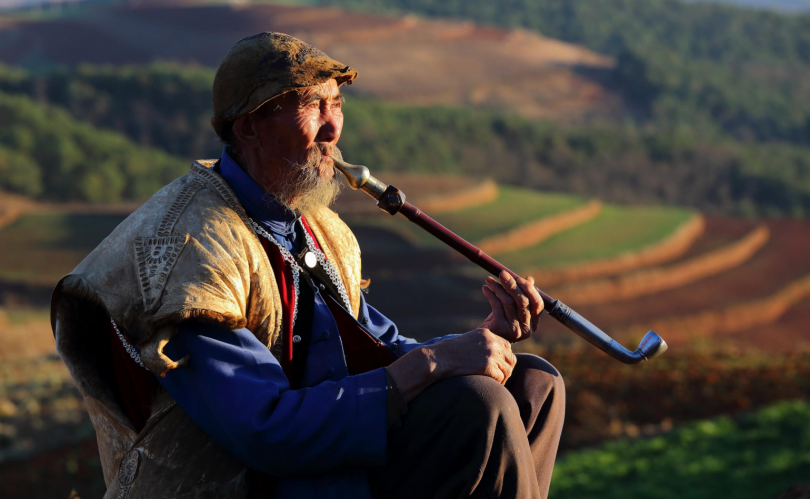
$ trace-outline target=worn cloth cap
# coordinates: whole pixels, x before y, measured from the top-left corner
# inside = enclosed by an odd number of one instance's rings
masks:
[[[223,124],[255,110],[269,100],[291,90],[322,84],[334,78],[339,84],[350,83],[358,76],[358,72],[346,65],[334,60],[318,49],[290,35],[272,32],[264,32],[240,39],[228,53],[218,68],[213,85],[213,106],[214,116],[211,121],[218,136]]]

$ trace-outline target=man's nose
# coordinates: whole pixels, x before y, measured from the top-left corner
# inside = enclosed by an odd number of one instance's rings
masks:
[[[340,135],[342,126],[343,119],[342,115],[335,113],[330,110],[323,112],[321,125],[316,138],[316,142],[329,143],[333,143],[337,141]]]

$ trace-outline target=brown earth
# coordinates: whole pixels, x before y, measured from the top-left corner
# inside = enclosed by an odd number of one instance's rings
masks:
[[[728,245],[671,265],[644,269],[615,277],[584,282],[551,290],[551,294],[563,301],[583,305],[604,304],[627,300],[667,290],[680,288],[714,275],[720,274],[736,267],[750,259],[768,242],[770,235],[767,226],[761,225],[739,240]]]
[[[144,63],[159,60],[215,66],[239,38],[262,31],[279,31],[297,36],[328,52],[333,57],[358,69],[361,76],[351,91],[391,101],[423,105],[447,105],[470,104],[499,109],[506,108],[531,117],[577,120],[591,117],[606,118],[619,117],[623,103],[616,93],[607,89],[615,62],[581,47],[520,30],[497,29],[469,23],[355,13],[328,8],[308,8],[273,5],[211,5],[166,3],[169,5],[109,8],[83,17],[38,22],[22,21],[0,23],[0,61],[13,64],[36,61],[72,65],[80,63],[109,64]]]
[[[769,296],[743,302],[717,310],[710,310],[662,319],[628,328],[630,332],[639,331],[645,328],[650,328],[666,336],[668,343],[681,343],[702,338],[717,339],[719,334],[735,334],[742,331],[752,332],[756,330],[761,340],[773,341],[771,326],[777,322],[794,306],[810,297],[810,274],[792,282],[777,292]],[[805,328],[804,335],[799,341],[810,342],[810,332]],[[742,340],[736,337],[734,341]]]
[[[769,296],[780,291],[790,283],[810,273],[810,222],[801,220],[775,220],[765,222],[770,230],[770,240],[754,257],[733,269],[701,280],[687,286],[625,301],[608,304],[576,307],[576,301],[571,299],[571,305],[597,324],[621,326],[684,314],[692,314],[702,311],[717,310],[743,302]]]
[[[746,219],[722,216],[713,216],[707,218],[703,217],[704,229],[702,232],[683,254],[667,262],[674,263],[689,260],[695,257],[728,245],[742,238],[747,234],[754,230],[759,222],[755,220]]]
[[[778,320],[766,326],[754,326],[740,331],[724,333],[718,333],[713,337],[717,340],[742,345],[768,352],[793,352],[810,346],[810,298],[805,298],[786,311]]]

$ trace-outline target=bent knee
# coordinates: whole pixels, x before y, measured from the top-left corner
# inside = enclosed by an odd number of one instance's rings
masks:
[[[471,375],[451,378],[439,382],[431,388],[440,392],[434,400],[438,399],[449,412],[458,417],[467,421],[474,420],[484,425],[496,420],[502,420],[501,415],[506,414],[518,414],[517,403],[509,391],[502,385],[488,376]]]
[[[563,377],[557,369],[550,363],[544,359],[536,355],[524,353],[517,353],[517,361],[512,377],[518,383],[535,387],[545,393],[552,393],[559,398],[565,398],[565,385]]]

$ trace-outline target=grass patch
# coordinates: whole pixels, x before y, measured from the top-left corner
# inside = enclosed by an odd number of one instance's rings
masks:
[[[490,203],[455,212],[438,215],[433,218],[454,232],[473,243],[483,239],[515,228],[583,205],[587,201],[581,197],[563,194],[539,192],[535,190],[505,186],[499,186],[498,198]],[[433,237],[400,216],[386,217],[384,215],[375,217],[349,217],[346,222],[353,227],[366,226],[389,230],[416,244],[438,247],[445,246]]]
[[[536,246],[498,256],[498,260],[513,269],[550,267],[610,257],[636,250],[661,241],[692,216],[693,211],[671,207],[627,207],[606,205],[600,214],[592,220],[552,237]],[[581,206],[587,201],[583,198],[569,195],[540,192],[523,188],[502,187],[498,198],[492,203],[456,212],[440,215],[434,218],[457,234],[474,243],[482,239],[505,232],[525,224]],[[351,227],[371,227],[390,231],[419,246],[444,247],[442,243],[400,216],[383,217],[360,216],[346,218]]]
[[[810,474],[810,405],[803,401],[780,403],[738,419],[723,417],[687,425],[668,434],[646,439],[614,441],[594,449],[568,453],[557,461],[549,497],[560,498],[775,498],[791,484],[806,483]]]
[[[491,203],[456,212],[440,215],[434,218],[466,239],[474,242],[515,228],[564,211],[569,210],[581,205],[585,202],[584,198],[569,195],[550,193],[542,193],[534,190],[502,186],[497,199]]]
[[[122,215],[94,214],[30,214],[22,217],[9,226],[0,231],[0,246],[3,256],[0,262],[0,279],[10,281],[37,284],[55,282],[69,272],[113,230],[126,217]]]
[[[669,207],[623,207],[606,205],[597,217],[581,225],[559,234],[536,246],[523,250],[509,253],[499,256],[499,260],[507,266],[514,269],[522,269],[544,267],[551,267],[615,256],[623,253],[637,250],[660,241],[671,233],[691,216],[691,211]]]

